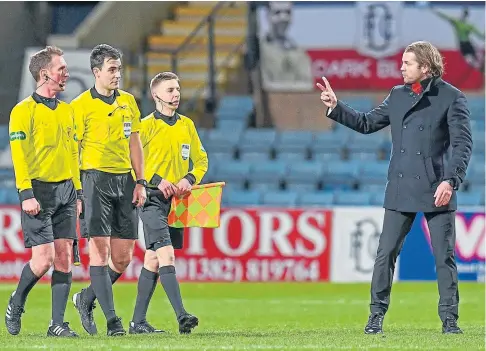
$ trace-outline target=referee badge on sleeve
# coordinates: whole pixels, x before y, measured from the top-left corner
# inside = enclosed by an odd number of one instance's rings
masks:
[[[123,124],[124,134],[125,138],[128,138],[131,134],[131,126],[133,124],[129,121],[124,121]]]
[[[190,145],[188,144],[182,144],[182,146],[181,155],[183,160],[187,160],[189,158],[190,154]]]

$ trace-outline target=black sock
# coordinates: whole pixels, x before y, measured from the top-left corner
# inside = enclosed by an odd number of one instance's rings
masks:
[[[28,295],[31,290],[40,278],[35,275],[32,271],[29,262],[24,267],[21,274],[20,280],[13,298],[13,303],[16,305],[24,306]]]
[[[108,266],[90,266],[90,275],[93,289],[96,297],[105,315],[107,321],[108,321],[116,317],[114,307],[112,287],[108,271]]]
[[[182,300],[180,292],[179,284],[176,277],[175,271],[175,267],[172,265],[168,266],[164,266],[159,268],[160,281],[167,295],[177,317],[178,317],[186,312],[183,306]]]
[[[143,267],[140,274],[138,282],[138,288],[135,308],[133,316],[132,321],[136,323],[146,320],[146,315],[150,301],[156,287],[159,274],[155,272],[151,272]]]
[[[64,315],[72,281],[72,272],[67,273],[54,270],[52,274],[51,282],[52,298],[52,318],[53,324],[62,325],[64,321]]]
[[[91,304],[95,301],[96,297],[92,285],[90,285],[86,290],[84,294],[84,299],[89,303],[87,304]],[[119,279],[122,274],[114,271],[108,265],[108,272],[112,285]]]

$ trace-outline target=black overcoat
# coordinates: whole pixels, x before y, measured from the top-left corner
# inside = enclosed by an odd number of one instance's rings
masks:
[[[363,134],[373,133],[391,125],[392,149],[385,195],[384,208],[405,212],[431,212],[457,209],[456,190],[447,206],[439,207],[434,206],[434,194],[439,184],[445,179],[454,179],[457,189],[464,179],[472,151],[472,141],[469,111],[465,95],[458,89],[439,78],[432,78],[420,94],[415,94],[409,85],[395,86],[383,102],[378,107],[366,113],[356,111],[339,100],[337,106],[329,113],[328,117],[341,124]]]

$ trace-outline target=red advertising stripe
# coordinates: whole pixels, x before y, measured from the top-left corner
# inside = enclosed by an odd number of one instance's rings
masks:
[[[315,82],[321,82],[321,77],[326,76],[334,90],[389,90],[396,85],[403,84],[402,76],[400,72],[402,53],[381,59],[377,59],[360,55],[356,50],[308,50],[307,52],[311,60],[312,72]],[[478,70],[469,65],[459,51],[441,51],[445,64],[445,72],[444,79],[458,88],[464,90],[475,90],[484,88],[484,75]]]
[[[185,238],[185,249],[176,251],[176,266],[178,278],[183,281],[327,281],[329,277],[332,221],[332,211],[291,209],[254,209],[233,208],[222,210],[220,227],[216,229],[206,228],[194,228],[186,229]],[[0,281],[17,281],[24,265],[29,261],[31,254],[30,250],[24,248],[20,219],[20,209],[16,207],[0,206]],[[127,281],[136,281],[143,263],[144,247],[142,238],[137,242],[133,261],[121,279]],[[89,259],[85,239],[80,240],[81,266],[73,268],[73,280],[89,280]]]
[[[176,254],[178,264],[177,275],[184,280],[199,281],[327,281],[329,277],[329,265],[331,244],[332,212],[316,210],[258,209],[241,209],[236,208],[222,210],[220,227],[216,229],[206,229],[192,228],[186,235],[185,249]]]

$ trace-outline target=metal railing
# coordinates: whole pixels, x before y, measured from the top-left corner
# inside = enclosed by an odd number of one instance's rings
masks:
[[[184,99],[180,109],[186,112],[193,111],[196,107],[206,89],[208,90],[205,107],[206,112],[213,112],[216,105],[217,97],[217,76],[219,72],[216,62],[215,27],[216,18],[223,10],[232,6],[234,2],[230,1],[222,1],[217,3],[211,10],[196,26],[191,32],[183,41],[183,42],[174,49],[151,50],[149,51],[170,55],[171,68],[172,72],[178,74],[181,56],[194,44],[199,45],[196,41],[201,40],[202,31],[207,31],[208,73],[207,81],[197,87],[193,95]],[[246,35],[242,41],[236,44],[222,61],[220,66],[223,68],[230,63],[230,62],[240,50],[246,41]],[[146,96],[148,89],[148,66],[147,59],[145,56],[143,67],[143,77],[145,90],[143,95]]]

